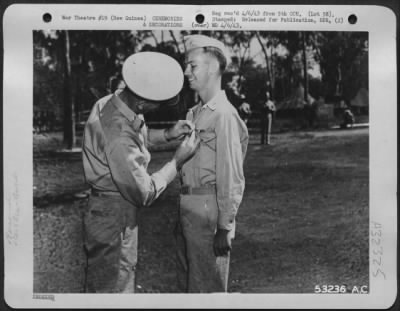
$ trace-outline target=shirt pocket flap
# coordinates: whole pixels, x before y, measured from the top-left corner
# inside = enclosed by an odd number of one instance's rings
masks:
[[[197,134],[201,141],[201,142],[205,144],[213,150],[215,151],[216,138],[216,134],[214,131],[210,130],[199,129],[198,131],[197,129]]]
[[[204,142],[208,142],[216,139],[216,135],[214,131],[209,130],[199,129],[198,131],[197,129],[197,134],[203,143]]]

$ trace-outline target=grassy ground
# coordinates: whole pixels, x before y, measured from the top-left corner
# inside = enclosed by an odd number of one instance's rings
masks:
[[[252,135],[245,164],[246,186],[245,195],[237,217],[237,233],[232,253],[229,292],[258,293],[311,293],[316,285],[368,285],[368,234],[369,194],[368,128],[348,130],[302,132],[277,134],[272,137],[273,146],[259,146],[259,135]],[[58,138],[35,135],[34,152],[34,292],[82,292],[85,259],[81,244],[82,212],[86,200],[78,199],[73,194],[86,189],[82,174],[80,154],[58,154],[51,151],[60,146]],[[140,210],[139,229],[140,238],[137,288],[138,292],[175,292],[173,231],[177,214],[176,205],[178,185],[175,180],[168,189],[151,208]],[[171,156],[171,152],[154,152],[149,171],[155,171]]]

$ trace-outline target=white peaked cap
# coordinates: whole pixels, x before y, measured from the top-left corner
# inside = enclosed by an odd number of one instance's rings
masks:
[[[143,98],[155,101],[162,101],[170,99],[177,95],[182,90],[184,78],[182,69],[178,62],[168,55],[156,52],[139,52],[128,57],[123,64],[122,73],[123,78],[128,88],[133,92]]]

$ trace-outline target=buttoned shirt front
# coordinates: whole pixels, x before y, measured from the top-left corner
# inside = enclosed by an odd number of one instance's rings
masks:
[[[194,187],[199,187],[215,185],[218,207],[218,228],[230,230],[233,229],[235,217],[243,196],[245,182],[243,168],[243,162],[246,154],[249,136],[247,128],[245,124],[239,116],[236,110],[228,100],[224,91],[219,91],[217,95],[204,105],[199,104],[190,109],[187,115],[186,119],[194,122],[196,131],[201,140],[199,148],[193,157],[183,165],[180,173],[182,184]]]
[[[177,174],[175,165],[169,162],[160,170],[151,175],[146,171],[151,158],[147,148],[148,144],[166,143],[163,130],[147,130],[143,117],[136,114],[118,97],[117,93],[102,98],[94,105],[85,127],[82,151],[84,172],[87,183],[94,189],[99,191],[118,192],[127,200],[138,207],[150,205],[164,190]]]

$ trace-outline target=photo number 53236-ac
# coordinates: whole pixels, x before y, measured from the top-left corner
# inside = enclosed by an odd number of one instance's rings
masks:
[[[367,294],[369,293],[368,286],[366,285],[359,286],[355,285],[354,286],[340,285],[316,285],[315,288],[315,293],[320,294],[344,294],[348,293],[357,294]]]

